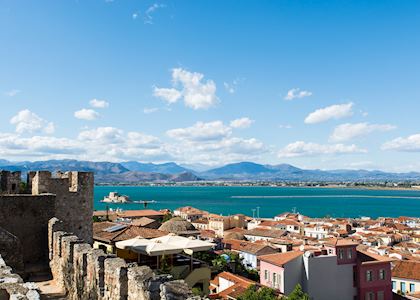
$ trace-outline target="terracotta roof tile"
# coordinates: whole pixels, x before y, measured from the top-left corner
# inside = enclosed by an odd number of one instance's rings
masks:
[[[397,261],[392,271],[392,277],[402,278],[420,281],[420,262],[412,261]]]

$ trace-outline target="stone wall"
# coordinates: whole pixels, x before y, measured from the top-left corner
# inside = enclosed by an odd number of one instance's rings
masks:
[[[47,171],[28,172],[27,194],[18,194],[14,192],[13,188],[20,185],[20,172],[0,171],[0,225],[8,234],[0,234],[0,253],[11,267],[20,272],[21,266],[17,264],[12,256],[21,255],[26,270],[28,265],[48,265],[48,221],[55,216],[63,220],[62,229],[75,234],[91,244],[92,240],[93,189],[93,173],[87,172],[68,172],[64,173],[58,172],[56,176]],[[14,238],[15,247],[13,254],[8,250]]]
[[[0,170],[0,194],[14,194],[19,193],[20,188],[21,176],[21,172],[17,171],[13,172],[9,171]]]
[[[54,216],[55,208],[55,195],[40,195],[36,196],[26,195],[0,195],[0,227],[16,237],[17,243],[21,245],[23,261],[25,263],[29,263],[48,262],[48,246],[47,242],[48,226],[48,221]],[[11,267],[18,268],[13,262],[10,262],[6,259],[11,255],[10,251],[5,251],[8,253],[1,253],[5,258],[7,262]],[[10,243],[10,239],[5,240],[0,240],[0,248],[7,247]],[[14,252],[20,252],[17,247]]]
[[[17,237],[6,230],[0,227],[0,254],[5,259],[3,260],[8,261],[8,265],[13,266],[14,271],[19,274],[23,274],[24,270],[24,266],[23,257],[22,247],[20,241]]]
[[[64,222],[67,231],[71,232],[84,239],[87,243],[92,243],[92,227],[93,205],[94,177],[92,172],[65,172],[67,173],[58,172],[54,178],[49,171],[39,171],[29,175],[32,180],[31,186],[33,195],[38,195],[46,193],[56,194],[55,211],[53,216],[58,218]]]
[[[160,299],[171,300],[202,299],[193,296],[185,281],[172,281],[171,275],[157,275],[147,266],[139,266],[135,264],[127,264],[123,259],[105,253],[99,249],[93,249],[90,244],[86,243],[75,235],[61,230],[63,223],[55,217],[49,222],[50,252],[50,266],[56,284],[65,290],[69,299],[116,300],[156,300]]]
[[[7,299],[35,300],[39,300],[40,296],[38,291],[34,283],[24,283],[20,276],[12,272],[12,268],[7,266],[1,255],[0,256],[0,300]]]

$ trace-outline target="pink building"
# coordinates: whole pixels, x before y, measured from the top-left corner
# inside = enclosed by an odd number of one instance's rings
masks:
[[[302,276],[301,272],[302,258],[303,252],[297,251],[292,252],[276,253],[267,255],[259,256],[260,264],[260,282],[262,285],[270,287],[279,291],[283,294],[289,294],[300,280]]]
[[[260,284],[276,289],[287,296],[298,283],[302,286],[303,290],[309,294],[313,300],[333,299],[350,300],[392,300],[390,261],[380,256],[366,252],[357,250],[358,243],[350,240],[333,238],[326,240],[320,250],[302,252],[298,251],[260,256]]]

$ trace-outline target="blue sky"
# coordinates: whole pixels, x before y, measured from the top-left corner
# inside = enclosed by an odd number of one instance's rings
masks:
[[[0,1],[0,119],[0,158],[12,160],[34,160],[60,158],[119,161],[128,160],[218,165],[231,162],[246,161],[275,164],[289,163],[306,168],[358,168],[400,171],[420,171],[420,33],[420,2],[416,1],[107,1]]]

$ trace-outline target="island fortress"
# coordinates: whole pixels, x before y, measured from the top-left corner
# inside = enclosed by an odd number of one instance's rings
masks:
[[[28,172],[26,182],[21,182],[21,172],[0,171],[0,299],[40,299],[40,294],[36,284],[25,283],[23,279],[33,280],[39,274],[52,274],[55,283],[65,294],[65,299],[186,299],[192,295],[188,287],[182,280],[172,281],[170,276],[164,275],[156,276],[149,267],[130,264],[112,254],[105,254],[102,249],[92,249],[92,227],[94,175],[90,172],[58,172],[52,176],[51,172],[46,171]]]

